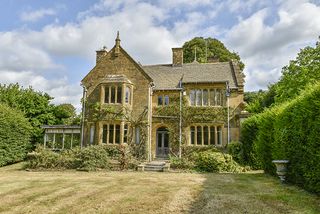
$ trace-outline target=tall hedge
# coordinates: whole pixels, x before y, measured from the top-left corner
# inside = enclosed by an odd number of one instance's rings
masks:
[[[3,104],[0,104],[0,166],[2,166],[20,161],[24,159],[30,146],[31,125],[21,112],[17,110],[11,108]]]
[[[241,134],[241,140],[244,146],[244,153],[247,153],[246,163],[249,165],[256,163],[260,163],[261,168],[266,172],[271,174],[275,174],[275,167],[271,160],[278,159],[288,159],[290,162],[288,168],[288,181],[296,184],[312,192],[320,193],[320,82],[309,87],[299,96],[293,100],[267,110],[246,120],[242,125]]]

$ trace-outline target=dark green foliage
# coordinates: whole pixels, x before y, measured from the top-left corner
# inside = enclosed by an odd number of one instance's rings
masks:
[[[245,92],[244,96],[244,100],[248,105],[246,106],[246,110],[251,113],[260,113],[264,111],[265,109],[270,107],[274,105],[275,101],[276,92],[275,91],[275,87],[274,85],[270,85],[268,88],[268,90],[264,91],[260,90],[256,92]]]
[[[43,141],[43,129],[40,127],[43,125],[47,125],[62,124],[72,113],[72,105],[68,104],[63,104],[57,107],[49,103],[53,98],[46,93],[38,92],[31,88],[22,88],[17,84],[1,85],[0,83],[0,103],[4,103],[11,107],[19,110],[23,112],[25,116],[29,121],[32,127],[31,141],[33,145]],[[71,110],[68,113],[66,109]],[[75,122],[78,119],[74,118]]]
[[[54,107],[53,111],[56,118],[56,124],[75,125],[80,125],[80,116],[76,114],[76,110],[74,106],[71,104],[70,104],[64,103],[66,104],[61,104]]]
[[[245,146],[250,145],[249,149],[261,163],[261,167],[268,173],[275,174],[275,167],[271,160],[278,159],[287,159],[290,161],[288,169],[288,181],[299,185],[312,192],[320,193],[320,115],[320,82],[308,87],[302,94],[291,101],[267,110],[260,114],[249,118],[242,124],[241,137],[244,148],[244,153],[246,156],[246,151]]]
[[[300,92],[304,90],[308,84],[313,84],[320,80],[320,41],[318,41],[315,47],[307,47],[301,50],[295,60],[291,60],[288,66],[285,66],[282,70],[282,76],[280,80],[276,85],[276,102],[280,103],[291,99],[295,97],[300,94]]]
[[[183,46],[184,62],[187,63],[193,62],[195,57],[195,50],[196,48],[197,57],[196,57],[198,62],[202,63],[206,63],[207,62],[206,55],[206,46],[207,48],[207,56],[208,58],[212,58],[219,59],[220,62],[226,62],[231,60],[232,59],[238,60],[240,63],[240,67],[243,71],[244,67],[244,65],[242,61],[241,63],[240,57],[237,53],[233,52],[231,52],[227,49],[223,43],[216,39],[212,38],[195,37],[192,40],[185,42]]]
[[[258,120],[257,116],[252,116],[245,120],[245,122],[241,124],[241,131],[240,142],[242,143],[243,155],[243,164],[247,165],[254,169],[259,169],[261,168],[261,164],[258,159],[258,156],[255,144],[255,140],[257,136],[258,130]]]
[[[195,168],[200,171],[205,172],[241,172],[245,169],[238,164],[238,163],[233,160],[231,155],[222,153],[220,152],[204,151],[199,153],[195,154]]]
[[[182,157],[185,157],[190,159],[192,158],[194,153],[197,153],[205,151],[217,152],[220,150],[218,149],[222,150],[220,149],[222,148],[218,148],[212,145],[208,145],[210,146],[183,146],[182,149]]]
[[[228,154],[230,154],[237,163],[245,165],[244,159],[243,144],[239,142],[229,142],[231,143],[227,145],[227,150]]]
[[[110,167],[109,158],[107,153],[103,146],[90,146],[82,149],[76,148],[70,150],[66,150],[60,153],[58,153],[39,147],[33,152],[28,154],[28,160],[25,168],[34,169],[74,169],[87,171],[91,171],[99,169],[109,169]]]
[[[3,104],[0,104],[0,166],[2,166],[20,161],[24,159],[27,153],[31,146],[30,142],[31,128],[30,124],[28,121],[20,111],[11,108]]]

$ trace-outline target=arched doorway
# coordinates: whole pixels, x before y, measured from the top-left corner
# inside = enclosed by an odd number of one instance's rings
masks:
[[[168,157],[169,153],[169,132],[166,127],[161,127],[157,129],[156,134],[156,146],[157,144],[156,151],[156,155],[157,157],[161,157],[163,158]]]

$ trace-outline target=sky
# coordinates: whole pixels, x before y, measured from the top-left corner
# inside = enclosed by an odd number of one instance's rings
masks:
[[[120,30],[121,45],[136,61],[142,64],[152,64],[171,63],[172,54],[171,47],[181,47],[183,43],[197,36],[217,38],[225,44],[228,49],[238,53],[245,64],[244,72],[246,76],[245,90],[250,91],[262,89],[266,89],[268,85],[277,81],[281,75],[281,69],[297,56],[298,51],[307,46],[314,46],[320,34],[320,0],[89,0],[0,0],[0,84],[18,83],[25,87],[32,86],[35,90],[45,92],[52,96],[54,104],[71,103],[79,110],[82,93],[81,80],[95,65],[95,51],[105,46],[110,50],[115,44],[116,31]]]

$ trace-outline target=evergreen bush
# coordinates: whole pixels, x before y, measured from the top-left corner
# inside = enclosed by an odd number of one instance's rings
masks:
[[[30,139],[31,133],[31,125],[21,112],[12,108],[10,108],[4,104],[0,104],[0,166],[2,166],[20,161],[21,161],[25,158],[28,151],[31,147]]]

